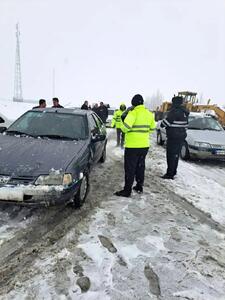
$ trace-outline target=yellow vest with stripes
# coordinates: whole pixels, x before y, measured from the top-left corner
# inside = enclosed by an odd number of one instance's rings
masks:
[[[150,139],[149,134],[155,129],[156,125],[153,113],[148,110],[144,105],[138,105],[128,112],[128,114],[125,119],[123,124],[121,126],[122,131],[125,133],[125,147],[128,148],[146,148],[150,146]]]
[[[115,126],[117,128],[121,128],[122,121],[121,119],[121,115],[122,115],[124,111],[123,111],[119,109],[115,111],[113,117],[111,126],[113,127]]]

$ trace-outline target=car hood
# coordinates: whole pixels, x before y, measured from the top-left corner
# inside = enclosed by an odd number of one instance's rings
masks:
[[[188,128],[187,133],[188,138],[190,138],[194,141],[207,143],[217,145],[225,145],[225,131],[221,131],[203,130],[193,130],[189,129]]]
[[[0,174],[19,176],[37,176],[41,174],[48,174],[51,169],[65,171],[71,160],[76,158],[81,150],[88,141],[67,141],[27,137],[18,137],[14,136],[0,135]]]

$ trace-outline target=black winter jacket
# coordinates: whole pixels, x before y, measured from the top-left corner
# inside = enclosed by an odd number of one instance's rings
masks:
[[[108,108],[104,105],[102,106],[97,107],[96,112],[98,116],[102,119],[103,123],[106,123],[106,121],[108,117]]]
[[[82,108],[80,109],[87,110],[89,109],[88,106],[89,105],[84,104],[80,107]]]
[[[172,105],[172,107],[167,116],[161,123],[160,127],[166,127],[167,138],[170,139],[178,139],[183,140],[185,139],[187,135],[186,133],[186,129],[188,125],[188,117],[189,113],[184,107],[179,105],[179,106]]]

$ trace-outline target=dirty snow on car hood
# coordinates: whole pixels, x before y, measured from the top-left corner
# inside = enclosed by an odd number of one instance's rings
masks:
[[[56,171],[60,169],[65,170],[65,169],[71,161],[74,156],[78,154],[84,145],[85,141],[64,141],[52,139],[14,136],[0,135],[0,143],[1,147],[0,152],[0,173],[5,174],[11,174],[27,176],[31,175],[36,176],[40,174],[47,174],[53,167]]]

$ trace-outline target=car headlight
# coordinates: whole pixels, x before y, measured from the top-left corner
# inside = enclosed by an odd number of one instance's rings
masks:
[[[40,175],[35,182],[36,185],[68,185],[72,183],[73,179],[72,180],[72,176],[70,173],[64,174],[51,173],[48,175]]]
[[[211,148],[211,145],[209,143],[199,142],[195,142],[195,146],[201,148]]]

